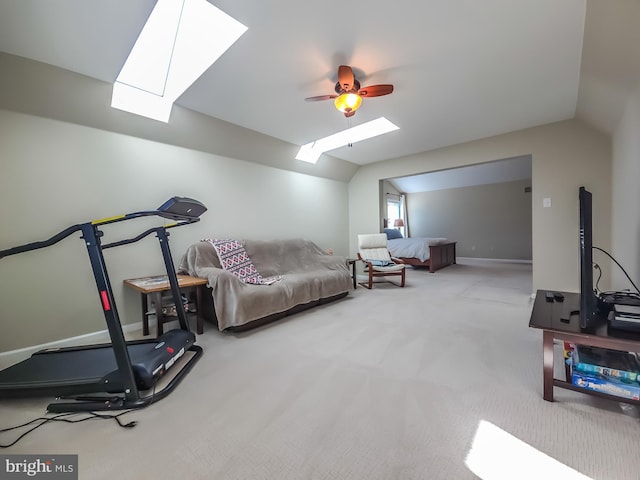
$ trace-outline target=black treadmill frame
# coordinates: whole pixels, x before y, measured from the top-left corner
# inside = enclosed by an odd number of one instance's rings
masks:
[[[123,388],[121,394],[110,394],[103,397],[81,397],[67,401],[52,403],[47,406],[48,412],[63,412],[132,409],[145,407],[169,394],[187,374],[203,353],[201,346],[192,343],[188,350],[193,353],[162,390],[145,397],[141,395],[136,383],[127,345],[146,343],[156,343],[158,339],[126,342],[103,254],[104,249],[130,244],[138,241],[153,233],[157,236],[160,245],[173,299],[176,305],[182,304],[178,281],[172,259],[168,239],[168,229],[194,223],[200,220],[199,215],[207,209],[198,201],[182,197],[174,197],[156,210],[136,212],[74,225],[65,229],[47,240],[31,243],[0,251],[0,258],[47,247],[59,242],[79,230],[86,246],[99,297],[102,307]],[[176,222],[151,228],[135,237],[103,245],[100,240],[103,234],[99,227],[110,224],[146,216],[159,216]],[[39,396],[49,394],[51,389],[45,387],[4,391],[8,397],[17,397],[22,393],[26,396]],[[195,205],[194,215],[177,214],[171,211],[175,205]],[[191,332],[184,309],[176,308],[180,328]],[[65,348],[66,351],[80,351],[95,348],[107,348],[109,344]],[[87,388],[79,384],[75,396],[87,392]],[[64,389],[68,395],[73,395],[74,387],[69,386]],[[46,355],[47,351],[36,353]],[[0,389],[0,399],[4,392]]]

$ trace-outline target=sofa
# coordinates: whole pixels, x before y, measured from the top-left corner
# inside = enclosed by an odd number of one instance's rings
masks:
[[[240,242],[258,273],[273,282],[268,284],[249,284],[221,265],[220,259],[212,241],[201,241],[190,245],[180,261],[177,272],[208,279],[207,285],[212,301],[203,300],[200,314],[204,319],[216,323],[220,331],[244,331],[314,306],[340,299],[347,295],[352,285],[352,279],[345,257],[331,255],[321,249],[313,242],[302,239],[280,240],[244,240]]]

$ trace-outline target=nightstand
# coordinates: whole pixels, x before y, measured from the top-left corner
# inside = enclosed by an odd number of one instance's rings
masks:
[[[149,315],[155,315],[157,323],[157,336],[163,335],[163,323],[174,320],[178,317],[169,313],[163,313],[163,308],[166,310],[166,305],[163,307],[163,292],[170,292],[171,290],[167,275],[162,275],[123,280],[125,285],[139,292],[141,296],[143,335],[149,335]],[[195,290],[196,300],[196,311],[185,312],[188,314],[195,313],[197,317],[197,334],[203,334],[203,319],[201,315],[204,290],[208,280],[203,278],[187,276],[188,275],[177,275],[180,292],[191,293]],[[148,311],[150,303],[153,304],[153,311]]]

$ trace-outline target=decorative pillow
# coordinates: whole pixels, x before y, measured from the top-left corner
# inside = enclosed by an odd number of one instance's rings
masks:
[[[397,229],[386,228],[385,227],[384,232],[387,236],[388,241],[389,240],[394,239],[403,238],[403,236],[401,232]]]
[[[269,285],[281,279],[281,277],[275,277],[263,278],[258,272],[255,266],[248,255],[243,245],[239,242],[235,240],[223,239],[204,239],[208,242],[212,244],[218,255],[222,268],[238,277],[242,282],[252,284],[261,285]]]

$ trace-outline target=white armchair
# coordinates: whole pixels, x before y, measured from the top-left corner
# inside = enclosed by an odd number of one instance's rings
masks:
[[[392,258],[387,246],[387,236],[383,233],[378,234],[358,234],[358,259],[366,264],[364,270],[368,275],[368,282],[361,282],[359,283],[370,290],[373,285],[373,279],[376,277],[401,276],[400,288],[405,286],[405,274],[406,266],[401,260]]]

